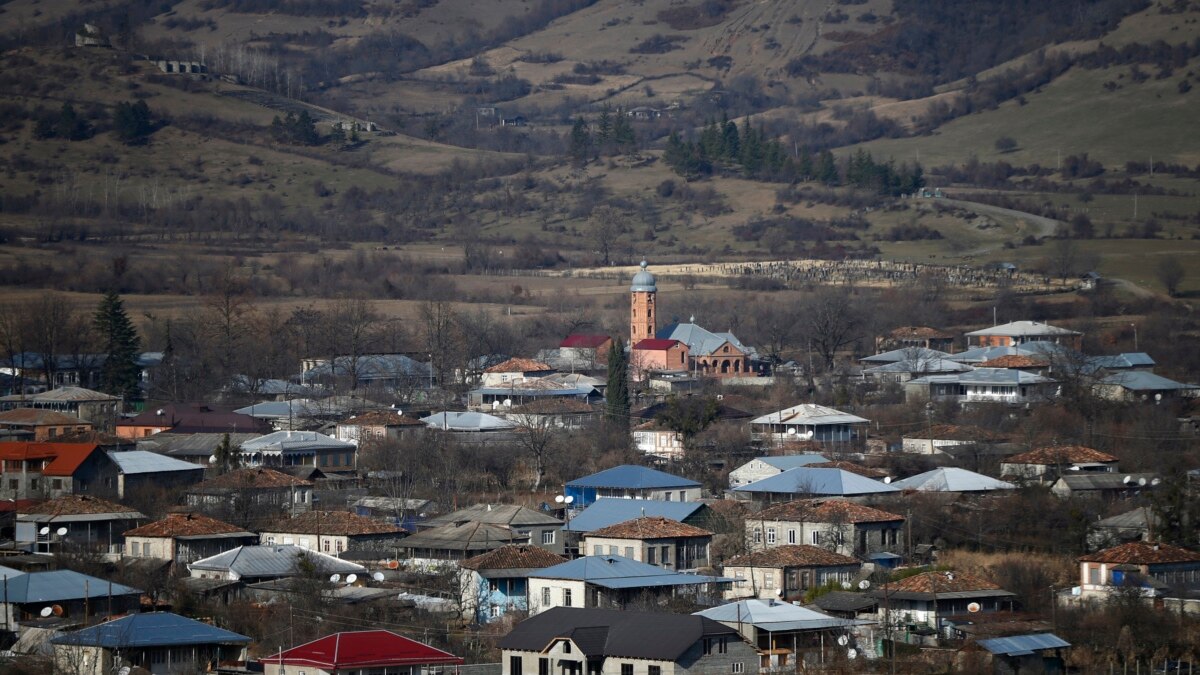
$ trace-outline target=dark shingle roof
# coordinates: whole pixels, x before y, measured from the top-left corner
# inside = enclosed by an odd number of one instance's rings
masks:
[[[1180,547],[1163,543],[1153,543],[1141,541],[1137,541],[1124,544],[1080,557],[1079,562],[1095,562],[1113,564],[1159,564],[1193,562],[1200,562],[1200,552],[1193,551]]]
[[[709,537],[713,534],[706,530],[671,519],[659,516],[651,516],[632,519],[590,532],[587,536],[591,538],[595,537],[629,539],[650,539],[684,537]]]
[[[771,567],[772,568],[806,566],[842,566],[860,564],[856,559],[817,546],[805,545],[784,545],[735,557],[725,562],[726,566]]]
[[[527,651],[541,651],[556,639],[571,638],[587,656],[602,656],[675,661],[700,639],[715,636],[736,636],[734,629],[701,616],[611,610],[556,607],[519,623],[499,644],[500,648]]]
[[[466,569],[479,570],[524,569],[540,569],[566,562],[567,559],[537,546],[527,545],[507,545],[460,562],[459,566]]]
[[[763,510],[756,519],[802,522],[842,522],[855,523],[904,521],[902,516],[846,500],[837,499],[825,500],[799,500],[776,505]]]

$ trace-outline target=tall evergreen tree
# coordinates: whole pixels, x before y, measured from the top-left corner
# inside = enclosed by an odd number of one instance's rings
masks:
[[[581,118],[577,118],[570,133],[568,144],[568,153],[571,159],[580,165],[586,164],[592,155],[592,149],[593,139],[585,121]]]
[[[613,343],[608,356],[608,366],[607,387],[605,392],[606,404],[606,417],[610,422],[624,425],[628,423],[630,406],[629,393],[629,360],[623,340],[616,338]]]
[[[94,320],[94,326],[104,345],[105,361],[101,370],[101,389],[111,394],[123,396],[128,400],[139,399],[141,394],[139,387],[140,371],[137,361],[140,345],[140,338],[123,306],[123,302],[115,290],[110,290],[100,302]]]

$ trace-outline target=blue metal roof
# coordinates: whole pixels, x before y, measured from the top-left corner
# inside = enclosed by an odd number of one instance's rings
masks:
[[[632,489],[689,488],[702,486],[698,482],[645,467],[633,465],[622,465],[568,482],[567,487],[617,488]]]
[[[1040,634],[1031,634],[981,640],[976,641],[978,645],[993,654],[1012,656],[1029,655],[1039,650],[1071,647],[1071,644],[1051,633],[1044,633]]]
[[[578,532],[589,532],[644,516],[649,517],[663,517],[681,522],[705,506],[702,502],[670,502],[659,500],[635,500],[611,498],[602,498],[591,504],[578,515],[571,518],[566,530]]]
[[[586,556],[530,573],[531,578],[577,580],[612,589],[617,589],[693,585],[708,583],[733,583],[731,578],[679,573],[656,566],[615,555]]]
[[[802,466],[734,489],[733,491],[790,494],[803,494],[827,496],[846,496],[896,492],[896,487],[837,468],[811,468]]]
[[[22,574],[7,581],[7,596],[8,602],[19,604],[36,603],[50,603],[87,598],[98,598],[110,595],[141,595],[141,590],[69,570],[54,570]]]
[[[96,646],[110,649],[125,648],[144,648],[216,644],[247,644],[252,638],[171,613],[146,613],[131,615],[78,631],[62,635],[52,639],[52,644]]]

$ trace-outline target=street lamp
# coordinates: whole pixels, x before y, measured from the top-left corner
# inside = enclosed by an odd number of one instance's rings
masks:
[[[1130,323],[1131,328],[1132,327],[1134,335],[1134,340],[1135,352],[1139,351],[1138,350],[1138,334],[1137,327],[1136,323]]]

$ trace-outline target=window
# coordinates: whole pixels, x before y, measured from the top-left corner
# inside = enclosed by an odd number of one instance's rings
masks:
[[[519,675],[523,669],[522,657],[518,656],[510,656],[509,663],[509,671],[511,675]]]
[[[821,541],[821,533],[818,531],[812,531],[811,534],[811,541],[812,545],[820,545]]]
[[[598,544],[593,546],[593,555],[599,556],[603,554],[603,546]]]
[[[721,637],[718,642],[718,653],[723,654],[727,652],[727,638]]]
[[[622,663],[621,666],[621,675],[633,675],[633,664],[629,663]]]
[[[566,607],[572,607],[572,589],[568,588],[564,588],[562,591],[562,605]]]
[[[634,552],[633,547],[624,547],[624,557],[632,559],[634,558]]]
[[[1088,568],[1089,579],[1088,583],[1094,585],[1100,584],[1100,572],[1099,568],[1094,566]]]
[[[764,576],[764,588],[770,590],[774,589],[775,583],[775,577],[773,572],[767,572]]]
[[[541,538],[543,545],[551,545],[555,543],[555,530],[543,530]]]
[[[767,529],[767,544],[775,544],[777,540],[776,529],[772,527]]]
[[[266,539],[266,543],[269,545],[273,545],[276,543],[276,539],[274,535],[269,535]]]
[[[339,554],[343,552],[344,545],[342,540],[339,539],[335,541],[335,553]]]
[[[328,539],[324,539],[321,543],[322,547],[322,552],[329,553],[331,549],[331,541]]]
[[[14,491],[19,489],[19,479],[9,479],[9,489]]]
[[[744,663],[742,662],[733,662],[731,665],[731,673],[736,674],[740,674],[745,672]]]
[[[762,542],[762,530],[756,528],[753,532],[753,542],[757,544]]]
[[[703,641],[703,655],[711,655],[712,653],[713,640],[710,638],[705,638]]]
[[[548,609],[551,605],[551,589],[547,587],[542,589],[542,606]]]
[[[539,658],[538,669],[538,675],[550,675],[550,660],[547,658]]]
[[[489,610],[489,616],[494,619],[502,617],[502,609],[503,609],[501,605],[492,605]]]
[[[29,484],[31,490],[38,490],[39,485],[39,481],[35,478],[36,479],[30,479]]]
[[[489,580],[489,593],[495,593],[499,591],[499,586],[496,580]]]
[[[564,654],[568,654],[572,653],[572,645],[570,641],[563,640],[562,645],[562,651]]]
[[[648,668],[647,675],[661,675],[661,666],[654,665],[650,665]]]
[[[797,543],[797,533],[795,529],[789,529],[787,536],[787,543],[793,545]]]
[[[148,542],[143,542],[143,557],[151,557],[151,544]]]
[[[618,555],[618,547],[614,545],[610,545],[609,548],[609,555]]]
[[[62,479],[56,478],[52,480],[52,489],[57,490],[62,490]]]

